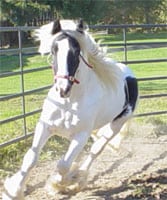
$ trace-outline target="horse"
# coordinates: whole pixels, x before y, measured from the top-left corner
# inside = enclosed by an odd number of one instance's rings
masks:
[[[26,182],[31,170],[36,164],[41,150],[49,138],[55,134],[68,139],[70,143],[65,155],[58,162],[57,167],[57,172],[51,176],[47,189],[54,190],[55,188],[59,192],[68,192],[72,191],[77,192],[86,187],[86,182],[92,163],[103,150],[109,142],[116,148],[119,147],[123,138],[122,130],[125,126],[127,121],[132,118],[138,99],[138,88],[136,79],[129,67],[122,63],[117,62],[110,58],[105,53],[87,30],[88,29],[82,19],[77,22],[70,20],[56,20],[43,26],[36,31],[36,35],[40,41],[39,52],[43,55],[49,53],[50,57],[51,55],[54,80],[54,83],[44,101],[40,118],[37,123],[33,140],[32,145],[25,155],[19,171],[5,181],[4,186],[3,200],[24,199],[24,189]],[[84,148],[91,136],[96,139],[90,148],[90,152],[82,162],[79,161]],[[96,134],[93,133],[96,129]]]

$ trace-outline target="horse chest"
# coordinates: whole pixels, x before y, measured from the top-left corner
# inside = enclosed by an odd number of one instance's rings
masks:
[[[54,125],[58,131],[59,130],[66,131],[70,131],[70,130],[74,129],[75,125],[76,127],[79,121],[79,119],[77,115],[72,112],[74,111],[68,110],[60,110],[59,112],[59,116],[55,117],[53,121]]]
[[[80,119],[78,113],[78,107],[77,103],[73,103],[65,102],[64,103],[56,102],[50,98],[47,98],[44,103],[43,108],[43,110],[41,114],[41,120],[48,124],[50,128],[50,130],[61,136],[69,138],[73,133],[77,132],[76,128],[77,130],[78,128],[80,123]]]

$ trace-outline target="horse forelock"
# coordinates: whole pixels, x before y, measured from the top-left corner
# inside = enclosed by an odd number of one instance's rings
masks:
[[[70,35],[75,38],[76,35],[78,31],[77,30],[77,26],[75,22],[71,20],[62,20],[60,21],[61,27],[61,31],[53,35],[52,32],[53,27],[54,23],[55,22],[49,22],[51,23],[42,26],[38,29],[35,32],[35,34],[36,40],[40,40],[39,53],[43,54],[50,53],[51,49],[51,46],[54,39],[64,32]]]

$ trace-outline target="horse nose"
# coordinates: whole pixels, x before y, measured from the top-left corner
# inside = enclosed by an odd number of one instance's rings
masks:
[[[60,95],[62,98],[66,98],[70,96],[71,85],[69,85],[64,89],[60,88]]]
[[[63,89],[61,87],[60,90],[60,96],[63,98],[65,98],[65,93]]]
[[[63,96],[64,98],[65,94],[63,88],[60,88],[57,84],[55,87],[56,92],[58,92],[62,98]]]
[[[55,85],[56,93],[57,91],[60,95],[60,97],[65,98],[70,96],[70,93],[72,85],[68,80],[61,79],[63,80],[60,79],[56,81]]]

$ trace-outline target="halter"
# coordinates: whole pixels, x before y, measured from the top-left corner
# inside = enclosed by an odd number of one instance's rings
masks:
[[[81,57],[83,62],[90,68],[91,68],[92,70],[93,66],[89,64],[81,54],[79,56]]]
[[[55,81],[59,78],[67,79],[68,80],[72,82],[73,83],[79,84],[81,82],[77,80],[74,76],[62,75],[54,75],[54,79]],[[92,69],[93,68],[92,65],[89,64],[81,54],[78,56],[80,56],[82,60],[88,67]]]
[[[54,78],[54,80],[58,80],[56,79],[61,78],[66,79],[72,82],[73,83],[79,84],[81,82],[77,80],[74,76],[62,75],[55,75]]]

